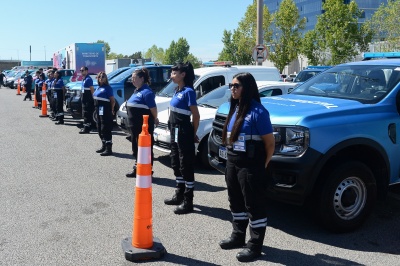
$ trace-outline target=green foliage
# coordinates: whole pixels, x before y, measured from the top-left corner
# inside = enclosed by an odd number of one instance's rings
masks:
[[[309,35],[302,48],[302,52],[309,58],[323,64],[334,65],[346,62],[351,60],[360,53],[368,49],[368,44],[371,34],[366,27],[358,27],[358,20],[362,14],[356,3],[353,1],[348,4],[344,4],[342,0],[326,0],[322,7],[326,12],[319,16],[314,32]],[[318,51],[312,52],[311,47],[315,47]],[[314,44],[311,38],[311,35],[314,39]]]
[[[237,29],[232,32],[224,29],[222,41],[224,46],[221,52],[220,52],[218,60],[232,61],[236,64],[248,65],[247,64],[255,63],[252,58],[252,49],[256,46],[257,32],[257,1],[253,0],[253,4],[248,6],[244,16],[240,22]],[[271,21],[271,16],[266,6],[263,4],[263,42],[265,43],[269,42],[272,34],[269,28]]]
[[[273,17],[273,22],[275,26],[271,42],[272,52],[270,50],[269,60],[273,62],[276,67],[282,72],[285,66],[298,57],[300,52],[302,37],[300,31],[305,28],[306,19],[300,19],[299,12],[293,0],[283,0],[280,5],[278,10]]]
[[[178,61],[179,61],[183,62],[188,56],[190,47],[187,41],[182,36],[177,42],[173,41],[171,43],[170,47],[166,50],[164,60],[165,60],[165,64],[174,64]]]
[[[376,42],[387,41],[379,45],[378,44],[376,51],[400,51],[400,15],[400,0],[394,0],[392,1],[388,1],[387,5],[382,4],[374,14],[370,21],[366,22],[366,27],[371,33],[372,31],[373,39]]]
[[[144,55],[145,58],[152,58],[150,59],[154,62],[163,64],[164,62],[165,52],[163,48],[159,48],[155,45],[154,45],[146,51]]]
[[[114,58],[109,58],[109,55],[111,50],[110,45],[106,42],[102,40],[99,40],[95,43],[104,43],[106,56],[107,59],[112,59]]]

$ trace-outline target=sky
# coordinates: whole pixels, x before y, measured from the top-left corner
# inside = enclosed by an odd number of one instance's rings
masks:
[[[94,0],[40,1],[20,0],[18,1],[6,1],[1,4],[0,51],[0,60],[30,60],[35,61],[50,60],[54,52],[62,49],[73,43],[89,43],[103,40],[109,44],[112,52],[125,55],[130,55],[136,52],[145,52],[154,45],[165,50],[169,47],[172,41],[177,41],[182,37],[186,39],[190,47],[189,52],[202,61],[216,60],[223,47],[222,40],[224,30],[232,31],[237,29],[239,21],[243,18],[248,6],[252,4],[254,0],[175,0],[171,1],[161,0]],[[31,55],[28,49],[31,45]]]

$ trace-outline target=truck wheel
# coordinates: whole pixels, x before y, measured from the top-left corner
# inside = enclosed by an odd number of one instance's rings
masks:
[[[198,156],[202,166],[203,166],[204,169],[213,169],[213,167],[209,164],[208,157],[208,145],[207,141],[208,137],[207,135],[204,140],[204,137],[203,140],[200,144]]]
[[[350,231],[358,227],[362,224],[369,214],[376,201],[376,195],[377,191],[375,178],[368,166],[363,163],[356,161],[350,161],[337,166],[328,176],[320,191],[318,211],[318,215],[323,225],[328,229],[335,232],[345,232]]]

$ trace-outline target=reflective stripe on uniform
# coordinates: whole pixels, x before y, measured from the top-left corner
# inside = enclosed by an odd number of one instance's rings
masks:
[[[144,104],[130,103],[128,102],[126,105],[130,107],[141,108],[145,109],[149,109],[149,108],[148,106]]]
[[[267,225],[267,218],[262,218],[264,219],[260,219],[253,221],[250,220],[250,227],[255,228],[266,227]]]
[[[170,110],[174,112],[175,112],[186,115],[190,116],[192,114],[191,111],[186,110],[179,108],[171,106],[170,105]]]
[[[247,213],[243,212],[239,213],[232,213],[233,219],[234,220],[248,220],[248,217]]]
[[[110,102],[110,99],[100,97],[96,96],[93,96],[93,99],[99,100],[103,101]]]

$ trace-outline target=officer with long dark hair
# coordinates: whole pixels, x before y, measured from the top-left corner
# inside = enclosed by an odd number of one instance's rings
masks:
[[[55,104],[55,120],[57,125],[64,124],[64,112],[63,108],[64,102],[64,95],[65,89],[63,80],[61,75],[62,75],[60,71],[56,71],[53,83],[53,97]]]
[[[179,63],[172,67],[171,80],[178,85],[171,100],[170,107],[170,114],[168,124],[171,134],[171,164],[176,180],[176,188],[175,193],[172,198],[163,200],[166,205],[180,205],[174,209],[174,213],[179,214],[185,214],[193,211],[194,181],[195,142],[199,142],[196,133],[199,125],[200,115],[197,107],[196,94],[193,88],[193,83],[195,78],[192,64],[189,62],[184,63]]]
[[[93,95],[94,101],[95,110],[97,118],[97,126],[98,134],[102,142],[102,147],[95,152],[99,153],[102,156],[107,156],[112,155],[112,133],[114,112],[115,100],[113,94],[113,90],[109,84],[107,76],[105,72],[99,72],[97,78],[99,86]]]
[[[133,170],[125,175],[128,177],[136,177],[136,169],[138,150],[138,138],[142,130],[143,120],[143,115],[149,115],[148,124],[148,131],[151,137],[151,159],[152,165],[154,157],[153,150],[154,139],[153,135],[154,129],[154,124],[158,125],[157,108],[155,101],[155,94],[149,86],[151,83],[149,72],[146,68],[135,69],[132,75],[132,82],[136,89],[127,102],[128,126],[131,132],[132,151],[134,159]]]
[[[265,234],[267,222],[266,197],[267,191],[266,168],[273,154],[275,145],[273,131],[268,112],[261,104],[256,81],[250,73],[239,73],[234,76],[231,84],[229,84],[231,90],[230,107],[229,113],[223,128],[222,139],[227,148],[227,161],[225,175],[228,193],[228,198],[233,218],[232,222],[233,228],[231,235],[228,239],[222,240],[219,244],[222,249],[230,249],[244,246],[247,227],[250,219],[250,238],[245,248],[236,255],[237,259],[242,262],[250,261],[260,256]]]
[[[79,133],[81,134],[85,134],[90,133],[90,131],[94,126],[93,116],[94,110],[94,104],[93,95],[94,91],[93,82],[92,78],[88,75],[88,69],[86,66],[80,68],[80,72],[81,72],[83,77],[81,91],[82,110],[83,120],[83,127]]]

